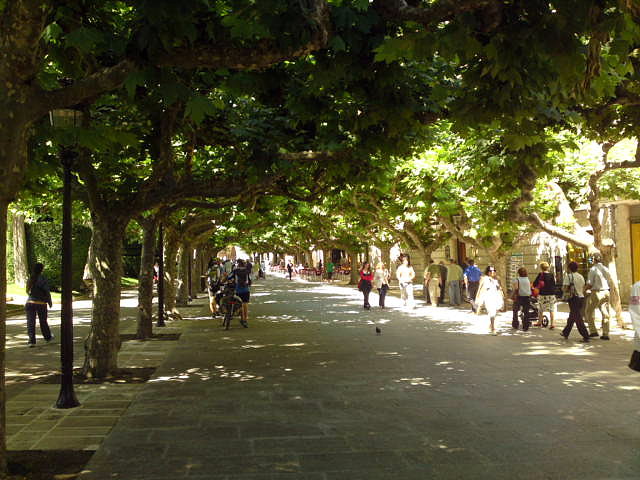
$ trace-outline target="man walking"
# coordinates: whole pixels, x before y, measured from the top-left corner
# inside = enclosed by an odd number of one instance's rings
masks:
[[[424,277],[424,281],[428,291],[430,301],[432,306],[437,307],[440,299],[441,277],[441,270],[440,265],[434,263],[432,259],[429,260],[430,263],[425,273]]]
[[[474,263],[474,259],[468,259],[467,262],[469,266],[465,269],[463,276],[465,287],[471,306],[472,311],[475,312],[476,311],[475,300],[480,282],[480,278],[482,274],[480,270]]]
[[[333,262],[330,259],[329,261],[326,265],[327,280],[330,282],[332,281],[332,278],[335,266]]]
[[[585,315],[589,327],[590,337],[598,337],[598,332],[595,323],[595,312],[596,308],[600,311],[602,318],[602,335],[599,337],[603,340],[609,340],[609,332],[611,312],[610,311],[610,287],[609,280],[611,279],[609,271],[602,263],[602,256],[599,254],[594,254],[594,264],[588,272],[587,282],[585,286],[585,290],[590,292],[586,300]]]
[[[460,288],[463,277],[463,270],[453,259],[449,259],[449,264],[447,267],[447,278],[449,293],[450,305],[460,306],[461,302],[461,292]]]

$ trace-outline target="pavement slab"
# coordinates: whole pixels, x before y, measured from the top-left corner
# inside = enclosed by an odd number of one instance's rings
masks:
[[[87,389],[83,415],[59,416],[27,389],[8,403],[16,418],[39,414],[32,430],[45,429],[54,421],[59,431],[41,438],[40,442],[77,431],[76,439],[102,439],[81,480],[206,479],[210,480],[465,479],[640,479],[640,376],[626,367],[632,349],[630,332],[613,330],[611,342],[596,340],[586,345],[560,338],[559,331],[535,328],[527,332],[511,330],[509,312],[498,316],[499,336],[488,335],[488,317],[471,314],[467,308],[428,307],[419,301],[416,309],[406,310],[394,296],[388,297],[388,309],[363,311],[361,295],[355,288],[298,281],[272,275],[253,284],[249,329],[243,329],[235,319],[228,332],[207,315],[206,299],[197,300],[175,324],[182,334],[177,342],[155,342],[161,354],[155,358],[158,367],[150,381],[122,391],[115,389],[95,397]],[[139,362],[151,360],[153,350],[137,345],[120,358],[133,359],[142,350]],[[26,422],[10,424],[17,430],[11,441],[28,443]],[[563,324],[567,313],[559,313],[558,326]]]
[[[218,320],[206,319],[206,305],[181,324],[183,335],[97,451],[82,478],[159,479],[170,470],[174,478],[243,479],[356,479],[471,478],[504,479],[640,478],[640,409],[637,402],[640,377],[626,367],[631,348],[629,332],[616,331],[610,343],[595,341],[588,345],[563,340],[557,332],[539,328],[526,332],[511,330],[508,313],[500,315],[500,336],[488,336],[488,320],[460,308],[418,306],[415,310],[405,310],[394,297],[388,298],[389,309],[362,311],[360,295],[355,289],[293,281],[274,276],[253,285],[250,329],[242,329],[235,321],[230,331],[221,330]],[[148,432],[147,441],[139,441],[141,432]],[[382,335],[375,335],[375,326],[382,328]]]

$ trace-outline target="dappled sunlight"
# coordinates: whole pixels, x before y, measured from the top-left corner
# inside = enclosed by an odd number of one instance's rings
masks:
[[[209,381],[216,378],[243,382],[259,380],[264,380],[263,376],[251,373],[245,370],[229,369],[223,365],[216,365],[213,369],[197,368],[192,368],[180,373],[173,375],[160,376],[149,380],[149,383],[170,382],[184,383],[190,380],[194,380]]]
[[[426,378],[422,377],[415,377],[411,378],[401,378],[393,381],[396,383],[403,384],[409,386],[424,386],[431,387],[432,385],[429,377]]]
[[[593,346],[579,343],[567,345],[564,341],[548,341],[546,342],[523,342],[523,347],[527,350],[512,353],[513,356],[537,356],[544,355],[577,356],[594,356]]]
[[[404,356],[398,352],[376,352],[376,355],[385,357],[394,358],[398,358]]]

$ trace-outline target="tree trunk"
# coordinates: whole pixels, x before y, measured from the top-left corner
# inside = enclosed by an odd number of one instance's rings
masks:
[[[123,244],[125,230],[128,220],[117,216],[107,216],[100,218],[92,213],[93,227],[93,238],[95,261],[91,266],[92,275],[94,282],[94,294],[91,327],[89,334],[85,342],[85,358],[83,372],[87,377],[98,378],[104,378],[117,373],[117,357],[120,346],[119,326]]]
[[[139,274],[138,299],[137,338],[143,340],[152,337],[153,315],[153,278],[154,272],[156,233],[157,231],[158,221],[155,215],[138,221],[143,230],[143,237],[140,266]]]
[[[603,263],[608,269],[610,274],[611,280],[609,287],[610,287],[610,304],[615,313],[617,323],[620,328],[626,328],[622,314],[622,309],[621,298],[618,286],[618,279],[617,270],[614,253],[615,249],[613,248],[601,248]]]
[[[200,245],[194,248],[194,259],[192,263],[192,281],[191,285],[192,295],[194,299],[197,298],[197,293],[201,292],[200,283],[200,278],[203,273],[204,252],[203,247]]]
[[[90,244],[88,249],[87,256],[83,273],[83,279],[84,287],[90,290],[91,295],[93,295],[95,286],[93,281],[92,272],[92,265],[95,265],[94,240],[93,233],[92,234]],[[91,231],[93,232],[93,226]]]
[[[350,277],[349,284],[352,285],[357,285],[360,279],[359,272],[360,267],[358,264],[358,253],[351,251],[346,251],[350,259],[351,267]]]
[[[5,359],[6,337],[6,248],[7,223],[8,201],[0,198],[0,478],[4,478],[7,470],[6,445],[6,401],[5,378]]]
[[[188,283],[189,271],[189,255],[192,255],[192,249],[190,244],[186,242],[179,246],[178,259],[177,292],[176,301],[177,306],[187,306],[189,299],[189,287]]]
[[[13,247],[14,277],[15,283],[24,288],[28,279],[29,272],[24,215],[20,214],[16,214],[12,215],[13,239],[12,243]]]
[[[164,284],[165,306],[165,312],[168,314],[179,314],[176,309],[176,277],[177,269],[176,262],[178,250],[178,238],[176,232],[171,229],[166,228],[164,238]]]

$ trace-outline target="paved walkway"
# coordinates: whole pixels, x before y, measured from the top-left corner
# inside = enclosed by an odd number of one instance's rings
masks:
[[[170,350],[151,381],[144,385],[88,464],[83,480],[260,479],[325,480],[458,478],[489,479],[559,479],[640,478],[640,376],[625,367],[632,349],[629,340],[614,333],[610,342],[595,341],[588,345],[562,340],[557,330],[535,329],[529,333],[511,332],[505,314],[500,337],[487,335],[486,318],[445,307],[401,311],[396,298],[390,298],[391,310],[362,312],[358,291],[341,287],[293,282],[272,276],[253,287],[250,329],[221,330],[217,322],[207,318],[204,301],[181,325],[182,335]],[[382,335],[377,336],[373,325],[381,326]]]

